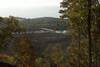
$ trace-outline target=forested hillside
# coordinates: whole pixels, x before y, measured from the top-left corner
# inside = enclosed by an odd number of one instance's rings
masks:
[[[67,28],[68,22],[65,21],[67,20],[62,20],[58,18],[48,17],[43,17],[39,18],[32,18],[34,19],[30,18],[32,19],[22,18],[17,18],[19,21],[20,22],[19,25],[21,25],[28,30],[37,30],[41,28],[47,28],[55,30],[66,30]]]
[[[63,56],[66,56],[66,54],[64,53],[66,49],[66,47],[68,46],[69,43],[69,37],[66,31],[65,33],[60,33],[62,31],[67,29],[67,26],[66,26],[67,22],[65,22],[65,20],[62,21],[62,20],[59,19],[57,18],[51,18],[51,17],[43,17],[43,18],[37,18],[37,19],[25,19],[25,18],[17,18],[12,16],[9,17],[2,17],[0,18],[0,36],[2,37],[0,38],[0,54],[1,54],[0,58],[2,58],[2,59],[0,59],[2,61],[7,63],[14,64],[14,65],[18,65],[18,67],[20,66],[22,67],[21,65],[26,65],[27,64],[29,66],[31,62],[31,66],[30,67],[33,67],[34,65],[41,66],[41,64],[45,65],[46,64],[49,66],[53,64],[55,64],[54,61],[50,60],[53,59],[52,55],[54,55],[56,57],[56,55],[55,52],[57,52],[59,54],[59,51],[58,50],[61,50],[61,53],[60,56],[58,55],[59,62],[61,57],[63,57],[61,60],[62,61],[67,58]],[[54,58],[55,62],[58,62],[58,61],[55,61],[58,60],[56,59],[56,60]],[[52,64],[48,64],[48,63],[51,63],[51,61],[52,61]],[[34,59],[31,61],[30,58]],[[55,51],[53,54],[52,51]],[[45,63],[41,63],[45,61]],[[30,56],[27,58],[27,56]],[[49,60],[48,58],[50,58]],[[41,61],[39,61],[41,59]],[[46,63],[48,61],[48,63]],[[55,49],[56,48],[56,50]],[[57,32],[56,32],[57,31]],[[4,55],[4,56],[3,56]],[[47,60],[46,60],[47,59]],[[10,61],[10,62],[9,62]],[[24,62],[23,61],[24,61]],[[27,62],[28,61],[28,62]],[[20,62],[20,63],[19,63]]]

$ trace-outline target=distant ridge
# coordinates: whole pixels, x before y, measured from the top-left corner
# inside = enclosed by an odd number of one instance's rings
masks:
[[[23,26],[28,30],[32,30],[42,28],[47,28],[55,30],[63,30],[67,29],[67,20],[60,20],[60,18],[50,17],[46,17],[32,18],[26,18],[16,17],[19,21],[20,23],[19,24]]]

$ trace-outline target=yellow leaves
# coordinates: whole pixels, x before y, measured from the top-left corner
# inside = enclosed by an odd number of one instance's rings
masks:
[[[15,64],[16,62],[16,60],[14,56],[12,56],[5,54],[0,54],[0,61],[1,61],[11,64]]]
[[[68,16],[71,18],[80,17],[80,13],[79,12],[71,11],[70,11]]]
[[[40,57],[36,59],[36,63],[40,64],[41,63],[43,59]]]
[[[6,59],[6,62],[11,64],[15,64],[16,62],[16,60],[14,56],[10,56],[12,57],[8,57],[8,59]]]

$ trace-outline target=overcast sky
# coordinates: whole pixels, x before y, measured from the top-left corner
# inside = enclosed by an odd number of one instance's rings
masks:
[[[0,16],[9,16],[10,15],[22,17],[34,17],[32,18],[39,17],[59,17],[59,12],[58,14],[60,4],[59,4],[61,0],[0,0]]]

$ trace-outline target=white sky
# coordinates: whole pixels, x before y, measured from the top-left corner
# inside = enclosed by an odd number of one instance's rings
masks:
[[[29,7],[35,7],[48,6],[58,6],[60,1],[62,0],[0,0],[0,8],[17,8],[24,7],[22,8],[26,7],[24,8]]]
[[[59,17],[59,13],[58,13],[60,5],[60,1],[62,0],[0,0],[0,16],[9,16],[9,15],[21,17],[35,18],[38,17]]]

